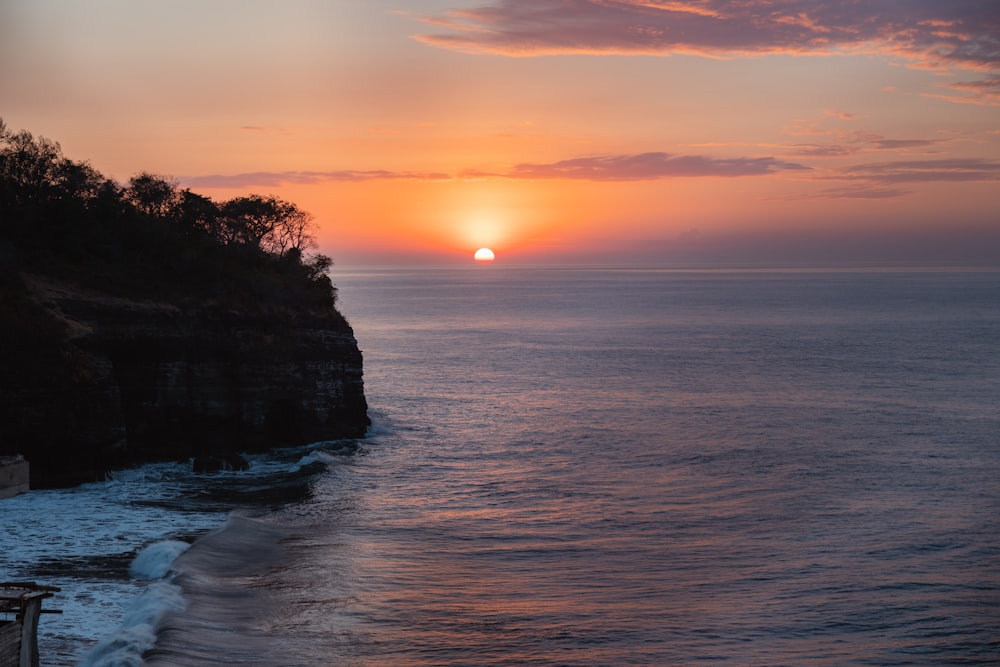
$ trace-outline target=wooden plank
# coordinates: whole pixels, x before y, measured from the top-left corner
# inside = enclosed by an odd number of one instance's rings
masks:
[[[0,665],[6,666],[15,665],[19,665],[21,649],[22,623],[16,621],[0,622]]]

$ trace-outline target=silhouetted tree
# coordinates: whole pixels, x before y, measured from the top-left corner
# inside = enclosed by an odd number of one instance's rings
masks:
[[[312,216],[291,203],[273,196],[245,195],[220,204],[207,197],[179,188],[175,180],[145,172],[138,173],[123,186],[97,172],[90,164],[64,158],[60,144],[24,131],[13,132],[0,118],[0,264],[15,272],[30,265],[32,271],[56,275],[98,288],[159,297],[189,293],[196,290],[257,307],[281,307],[291,301],[309,308],[324,308],[334,303],[336,291],[326,273],[333,261],[323,255],[304,256],[304,252],[315,247]],[[134,224],[139,216],[145,224]]]
[[[273,196],[250,195],[233,198],[222,205],[221,240],[226,243],[255,247],[270,253],[280,255],[292,249],[301,251],[314,246],[315,242],[310,232],[313,224],[311,215],[298,209],[296,205]]]
[[[257,195],[251,195],[233,198],[224,203],[221,208],[223,215],[221,230],[222,236],[221,240],[226,243],[255,247],[260,247],[262,239],[274,228],[277,218],[281,215],[277,198]]]
[[[86,207],[91,206],[96,200],[108,194],[110,185],[117,196],[117,188],[88,163],[75,162],[64,158],[58,164],[56,170],[58,180],[57,185],[61,191],[59,194],[61,198],[74,200]]]
[[[316,243],[312,233],[314,226],[314,219],[312,215],[297,208],[294,204],[290,204],[271,232],[263,240],[263,250],[277,254],[284,254],[293,250],[298,252],[300,256],[303,251],[316,247]]]
[[[192,193],[188,188],[180,192],[180,198],[175,210],[177,221],[184,233],[191,235],[203,235],[217,240],[220,238],[221,212],[220,207],[208,197]]]
[[[175,181],[146,172],[142,172],[129,180],[129,184],[124,193],[125,199],[134,206],[137,211],[146,216],[163,218],[169,216],[180,203],[181,195]]]
[[[22,211],[34,211],[35,206],[49,195],[51,187],[57,180],[58,165],[63,159],[60,145],[42,137],[36,140],[29,131],[12,132],[4,124],[0,130],[0,179],[4,181],[3,204],[10,206],[22,207]]]
[[[307,262],[304,263],[310,274],[310,277],[315,279],[321,276],[325,276],[334,263],[331,257],[321,254],[315,254],[310,257]]]

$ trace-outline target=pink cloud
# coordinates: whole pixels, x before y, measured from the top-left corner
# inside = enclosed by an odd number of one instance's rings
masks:
[[[780,161],[772,157],[748,158],[715,158],[697,155],[676,155],[660,152],[651,152],[639,154],[603,155],[574,158],[551,163],[535,164],[520,164],[502,175],[511,178],[540,179],[572,179],[609,181],[646,180],[679,177],[703,177],[708,176],[731,177],[772,174],[781,171],[807,170],[810,168],[796,163]]]
[[[791,154],[796,156],[805,157],[817,157],[821,158],[834,157],[843,157],[855,153],[856,149],[852,146],[840,144],[797,144],[791,148]]]
[[[861,164],[848,167],[843,173],[843,178],[850,180],[859,180],[882,183],[944,182],[969,181],[1000,181],[1000,162],[976,158],[945,158],[941,159],[897,161]]]
[[[1000,12],[994,3],[971,0],[910,0],[906,2],[857,2],[853,0],[831,0],[821,3],[810,0],[746,0],[738,3],[725,0],[531,0],[494,0],[477,8],[451,11],[427,21],[441,30],[416,37],[427,44],[456,50],[517,56],[576,53],[668,54],[681,52],[714,55],[785,53],[824,54],[842,50],[879,51],[904,57],[925,67],[954,67],[992,71],[1000,67]]]
[[[876,186],[865,184],[850,185],[824,189],[821,193],[814,197],[821,198],[841,199],[845,198],[852,199],[883,199],[900,197],[910,193],[910,190],[880,186]]]
[[[826,115],[834,117],[840,120],[847,121],[855,120],[856,116],[853,114],[848,112],[832,109],[826,111]]]
[[[826,188],[813,195],[807,195],[808,198],[825,198],[884,199],[905,196],[913,191],[905,189],[905,184],[933,182],[979,182],[1000,181],[1000,162],[976,158],[944,158],[924,160],[907,160],[857,164],[831,174],[816,177],[816,181],[846,181],[846,184]]]
[[[408,180],[451,180],[449,175],[440,173],[396,172],[385,170],[336,170],[332,171],[308,171],[252,172],[228,175],[187,176],[179,179],[185,187],[218,188],[234,188],[268,186],[274,187],[284,184],[314,184],[328,182],[351,182],[373,180],[403,179]]]
[[[674,155],[658,152],[639,154],[607,155],[574,158],[547,164],[519,164],[506,171],[492,172],[465,170],[456,176],[437,172],[398,172],[386,170],[357,170],[252,172],[229,175],[186,176],[179,179],[185,187],[217,188],[274,187],[284,184],[314,184],[328,182],[352,182],[374,180],[413,180],[436,181],[484,178],[602,180],[610,181],[643,180],[676,177],[722,176],[743,176],[762,175],[791,170],[809,170],[805,166],[768,157],[754,158],[716,158],[694,155]]]
[[[827,136],[834,140],[830,143],[810,143],[796,144],[789,147],[789,154],[798,157],[842,157],[861,152],[874,151],[911,151],[921,149],[931,149],[947,142],[947,139],[897,139],[887,138],[879,134],[863,130],[845,131],[836,128],[830,129],[811,128],[807,131],[795,127],[793,134],[808,134],[814,136]],[[925,153],[930,150],[919,150]]]
[[[290,171],[282,172],[253,172],[230,175],[189,176],[178,179],[185,187],[218,188],[273,187],[285,184],[311,184],[376,180],[407,180],[446,181],[460,179],[495,178],[544,180],[554,179],[615,182],[700,177],[736,177],[759,176],[788,172],[810,172],[812,167],[771,157],[749,157],[719,158],[700,155],[676,155],[660,152],[584,156],[548,163],[522,163],[505,170],[492,172],[467,170],[454,175],[434,172],[396,172],[385,170]],[[886,186],[906,183],[940,181],[1000,181],[1000,162],[975,158],[908,160],[856,164],[831,174],[811,177],[821,181],[849,181],[852,185],[828,189],[818,196],[839,197],[882,198],[905,195],[908,191]],[[803,154],[822,157],[834,154],[822,151],[837,148],[820,146],[802,150]]]
[[[914,190],[906,189],[907,184],[938,182],[987,182],[1000,181],[1000,162],[982,158],[941,158],[920,160],[903,160],[857,164],[813,177],[816,182],[840,181],[845,184],[828,187],[804,198],[836,198],[879,199],[894,198],[909,194]]]
[[[944,86],[957,92],[938,96],[953,102],[994,106],[1000,106],[1000,74],[987,77],[988,78],[969,81],[955,82]]]

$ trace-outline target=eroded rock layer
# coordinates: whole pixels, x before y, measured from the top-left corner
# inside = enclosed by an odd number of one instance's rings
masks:
[[[320,310],[226,308],[207,303],[174,303],[113,297],[46,280],[25,280],[26,289],[7,292],[5,310],[14,315],[4,328],[0,393],[0,454],[23,454],[30,460],[33,486],[66,485],[103,478],[108,469],[142,462],[248,451],[333,439],[363,437],[369,422],[362,378],[362,356],[351,328],[335,308]]]

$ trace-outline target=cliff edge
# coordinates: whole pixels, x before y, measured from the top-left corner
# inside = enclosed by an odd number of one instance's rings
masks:
[[[5,307],[17,302],[17,318],[7,319],[0,355],[0,455],[23,454],[31,463],[32,487],[65,485],[103,479],[107,470],[143,462],[266,449],[331,439],[363,437],[369,423],[362,376],[362,356],[351,328],[337,311],[314,312],[231,310],[212,303],[184,304],[116,297],[33,276],[22,281],[26,291],[4,294]]]
[[[57,143],[9,131],[0,119],[0,456],[23,455],[31,464],[32,486],[61,486],[103,479],[108,470],[144,462],[253,451],[331,439],[362,438],[369,424],[362,375],[362,356],[351,328],[336,307],[336,291],[326,273],[332,262],[325,255],[310,255],[312,216],[275,197],[243,196],[221,203],[179,188],[168,179],[141,173],[124,186],[105,178],[88,165],[65,159]]]

